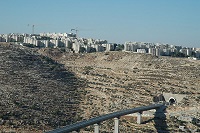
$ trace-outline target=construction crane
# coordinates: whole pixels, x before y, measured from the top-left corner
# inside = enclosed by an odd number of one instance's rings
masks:
[[[76,36],[78,39],[78,29],[77,28],[75,29],[71,29],[72,32],[74,30],[76,32]]]
[[[35,28],[34,30],[35,26],[34,23],[32,26],[31,24],[32,28],[32,34],[34,34],[34,32]],[[28,26],[30,26],[30,25],[29,23]]]

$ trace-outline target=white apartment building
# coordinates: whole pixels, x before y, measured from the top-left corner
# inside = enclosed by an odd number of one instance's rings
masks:
[[[146,50],[144,49],[137,49],[137,53],[146,53]]]
[[[23,42],[23,36],[19,34],[15,34],[14,33],[10,34],[1,34],[0,37],[0,42]]]
[[[78,40],[74,40],[76,41],[72,44],[72,47],[75,53],[79,53],[81,45],[80,41],[79,43]]]
[[[152,47],[152,44],[154,43],[142,42],[125,42],[124,47],[124,51],[128,51],[137,52],[137,48],[138,49],[143,49],[147,50],[148,48]],[[141,50],[138,51],[139,52]]]
[[[156,48],[149,48],[149,49],[148,53],[153,55],[156,56],[160,56],[160,49]]]
[[[103,47],[102,44],[92,44],[91,47],[96,49],[96,52],[102,52],[103,51]]]
[[[136,51],[139,47],[137,43],[135,42],[125,42],[124,47],[124,51],[131,51],[136,52]]]

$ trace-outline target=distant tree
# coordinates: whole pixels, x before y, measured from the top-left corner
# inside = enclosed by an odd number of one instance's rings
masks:
[[[115,42],[114,47],[114,51],[116,49],[117,45]]]
[[[83,47],[80,47],[80,48],[79,52],[82,53],[83,53],[87,50]]]
[[[179,52],[175,53],[173,52],[171,55],[174,57],[189,57],[183,53]]]
[[[28,43],[23,43],[23,47],[24,46],[32,48],[35,48],[36,46],[32,44]]]
[[[179,55],[179,57],[188,57],[183,53],[178,53]]]
[[[63,52],[66,52],[66,49],[63,47],[59,49]]]
[[[124,49],[124,45],[123,44],[119,44],[115,47],[115,51],[122,51]]]
[[[72,49],[72,43],[69,43],[67,47],[67,48]]]
[[[96,48],[91,48],[89,52],[92,53],[92,52],[96,52]]]
[[[193,50],[191,54],[192,57],[196,57],[196,54]]]

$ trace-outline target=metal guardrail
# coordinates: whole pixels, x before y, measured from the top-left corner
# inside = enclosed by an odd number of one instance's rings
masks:
[[[157,109],[164,105],[165,104],[162,103],[158,104],[151,104],[153,105],[139,107],[125,110],[112,113],[104,115],[89,119],[90,120],[86,120],[84,121],[78,122],[74,124],[69,125],[62,128],[55,129],[51,131],[45,132],[48,133],[68,133],[74,131],[78,131],[78,130],[86,127],[90,125],[97,124],[98,124],[103,121],[114,118],[118,118],[125,115],[134,113],[139,112],[140,112],[153,109]]]

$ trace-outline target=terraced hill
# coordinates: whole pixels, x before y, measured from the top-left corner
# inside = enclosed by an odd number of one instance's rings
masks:
[[[200,87],[199,89],[200,81],[200,60],[196,61],[185,58],[159,57],[159,58],[148,54],[144,54],[124,52],[114,52],[82,54],[78,54],[62,53],[57,50],[41,49],[39,52],[56,60],[75,73],[77,77],[83,78],[87,81],[87,85],[85,88],[86,93],[81,102],[81,116],[86,119],[92,117],[111,112],[143,105],[147,105],[152,103],[152,97],[163,92],[179,94],[185,94],[188,96],[181,101],[176,107],[169,107],[168,112],[178,111],[177,108],[196,107],[200,107]],[[167,118],[168,123],[168,127],[171,132],[177,132],[179,124]],[[123,126],[119,129],[123,132],[133,132],[135,128],[132,126]],[[102,125],[101,131],[108,132],[112,130],[107,130],[113,123],[107,122],[108,127],[103,127],[107,124]],[[155,124],[150,122],[151,132],[156,131]],[[141,128],[141,133],[146,130]],[[185,124],[186,128],[187,124]]]
[[[58,49],[31,49],[23,47],[11,45],[0,45],[0,131],[10,130],[14,132],[31,132],[40,132],[85,119],[112,112],[144,105],[152,104],[152,97],[163,92],[168,92],[188,95],[179,104],[174,107],[168,107],[167,112],[172,112],[186,111],[191,108],[200,107],[200,90],[199,86],[200,82],[200,61],[189,60],[185,58],[155,57],[147,54],[143,54],[123,52],[113,52],[93,53],[81,54],[65,53]],[[166,120],[151,120],[147,118],[143,125],[136,125],[134,118],[126,119],[120,118],[120,131],[125,133],[140,132],[156,132],[159,130],[167,130],[171,132],[178,132],[178,126],[183,125],[191,129],[198,129],[196,125],[179,121],[175,118],[172,118],[168,115]],[[113,122],[114,121],[111,120],[101,123],[100,130],[106,133],[112,132]],[[80,131],[85,133],[93,131],[93,126],[83,129],[86,131]],[[190,115],[195,115],[195,117],[200,117],[199,113],[196,112]]]

